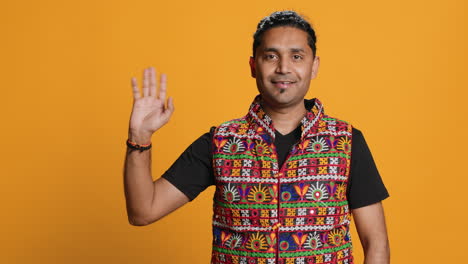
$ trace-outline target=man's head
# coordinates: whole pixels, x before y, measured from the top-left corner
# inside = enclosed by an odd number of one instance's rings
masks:
[[[317,41],[314,29],[311,27],[310,23],[303,18],[294,11],[278,11],[264,18],[258,23],[256,31],[253,36],[254,40],[253,45],[253,57],[257,56],[256,55],[256,51],[257,47],[261,44],[263,33],[272,28],[277,27],[285,26],[297,28],[302,30],[307,33],[307,40],[308,44],[312,50],[315,57],[316,54],[316,43]]]
[[[273,108],[288,108],[303,105],[303,100],[309,88],[310,82],[317,75],[319,63],[319,57],[315,55],[315,34],[309,23],[294,12],[290,11],[284,11],[282,12],[276,12],[265,18],[259,23],[257,31],[254,36],[254,56],[250,57],[250,64],[252,77],[256,78],[257,87],[266,106]]]

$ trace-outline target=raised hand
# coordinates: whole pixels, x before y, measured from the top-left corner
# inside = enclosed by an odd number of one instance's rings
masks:
[[[154,67],[150,67],[143,70],[143,83],[142,87],[143,93],[142,97],[135,76],[131,80],[134,100],[133,107],[130,119],[129,130],[129,139],[139,144],[145,144],[150,142],[152,134],[168,122],[174,110],[173,99],[169,97],[166,104],[166,82],[167,78],[165,74],[160,74],[159,95],[156,94],[157,87],[156,82],[156,75]]]

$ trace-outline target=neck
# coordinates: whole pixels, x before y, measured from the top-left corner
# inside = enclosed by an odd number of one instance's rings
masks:
[[[264,103],[263,102],[262,107],[267,115],[272,119],[274,128],[279,132],[284,135],[288,134],[297,128],[306,113],[306,109],[302,100],[301,103],[291,106],[283,108],[278,108],[272,107]]]

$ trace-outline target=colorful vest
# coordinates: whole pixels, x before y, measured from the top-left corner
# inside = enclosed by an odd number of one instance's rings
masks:
[[[321,102],[315,98],[312,106],[301,121],[302,134],[300,141],[292,147],[282,167],[278,168],[277,153],[274,145],[275,133],[271,118],[260,107],[260,96],[256,96],[246,116],[223,123],[215,129],[213,137],[213,164],[216,187],[213,206],[213,247],[211,263],[268,264],[344,263],[353,263],[352,248],[349,227],[351,218],[346,195],[350,165],[352,126],[344,121],[325,115]]]

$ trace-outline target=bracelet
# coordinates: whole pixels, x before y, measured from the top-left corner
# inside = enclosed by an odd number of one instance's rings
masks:
[[[143,144],[141,145],[131,141],[129,138],[126,142],[127,146],[131,149],[136,150],[140,150],[140,152],[150,149],[152,147],[152,143],[147,144]]]

